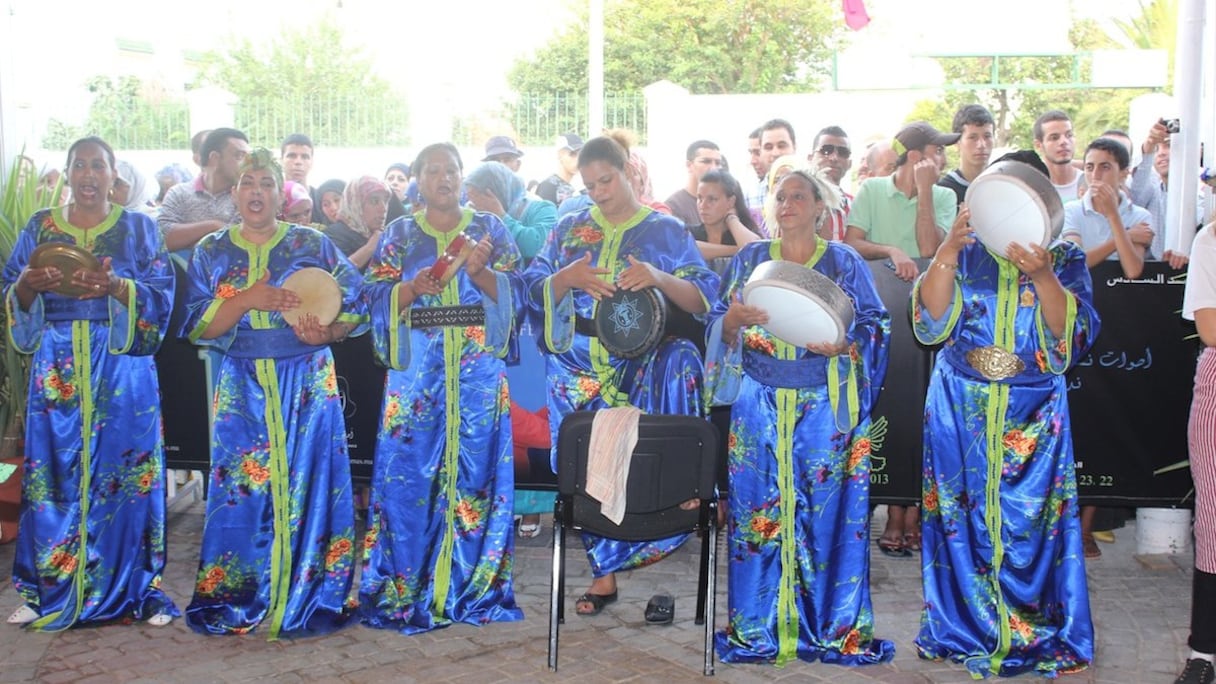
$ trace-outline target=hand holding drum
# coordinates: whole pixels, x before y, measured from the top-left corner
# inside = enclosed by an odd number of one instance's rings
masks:
[[[270,272],[266,272],[254,284],[243,290],[238,295],[249,310],[274,311],[287,311],[300,305],[300,298],[296,293],[288,289],[269,285]]]
[[[64,296],[85,299],[101,297],[107,295],[110,282],[109,259],[103,264],[89,251],[71,244],[53,242],[40,244],[31,254],[29,265],[19,280],[33,292],[53,292]]]
[[[439,283],[440,289],[449,282],[466,262],[478,245],[468,234],[462,232],[453,238],[445,250],[437,259],[428,272],[429,276]]]
[[[1025,248],[1033,244],[1045,248],[1061,231],[1064,219],[1063,205],[1050,179],[1034,167],[1020,161],[1006,160],[995,162],[976,177],[967,190],[965,202],[970,211],[970,223],[977,237],[992,253],[1005,256],[1011,244],[1015,243]]]
[[[846,336],[854,317],[852,302],[842,289],[828,277],[814,270],[793,262],[781,261],[770,261],[759,265],[752,273],[743,289],[742,302],[766,315],[767,321],[759,324],[772,334],[789,344],[828,356],[844,353],[848,345]]]

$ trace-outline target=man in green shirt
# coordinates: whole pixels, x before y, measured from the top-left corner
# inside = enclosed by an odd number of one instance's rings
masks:
[[[907,125],[896,134],[891,146],[898,155],[895,173],[886,177],[867,179],[861,186],[852,204],[845,241],[867,259],[891,259],[898,277],[911,282],[919,272],[912,258],[933,256],[956,216],[956,198],[950,189],[935,185],[941,172],[935,160],[944,147],[955,144],[960,136],[956,133],[941,133],[926,122],[915,122]]]

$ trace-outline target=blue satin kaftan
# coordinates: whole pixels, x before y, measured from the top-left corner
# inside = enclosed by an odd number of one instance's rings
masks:
[[[932,373],[925,407],[922,568],[925,606],[916,645],[922,658],[960,661],[976,676],[1033,672],[1046,676],[1082,669],[1092,660],[1094,644],[1081,539],[1065,373],[1087,353],[1099,330],[1084,251],[1065,241],[1050,246],[1056,275],[1068,293],[1065,335],[1057,339],[1045,323],[1033,283],[1006,259],[996,258],[977,241],[960,254],[954,298],[942,320],[935,322],[919,304],[919,280],[912,298],[913,327],[918,339],[927,344],[944,343]],[[994,344],[1017,355],[1026,369],[1006,380],[989,381],[968,363],[967,352]]]
[[[663,341],[651,352],[631,360],[611,356],[595,338],[576,331],[575,316],[594,320],[597,302],[583,290],[571,290],[559,301],[553,300],[551,278],[559,270],[589,253],[593,266],[612,270],[603,278],[614,281],[629,265],[628,256],[695,284],[706,304],[716,295],[719,277],[707,268],[690,234],[678,220],[644,207],[623,224],[610,225],[596,206],[563,217],[523,276],[528,287],[529,307],[545,358],[549,390],[547,399],[555,464],[558,427],[565,416],[573,412],[631,405],[651,414],[703,415],[702,383],[703,365],[700,353],[691,341],[674,337]],[[586,534],[582,535],[595,578],[655,562],[682,544],[687,534],[651,542],[625,542]]]
[[[377,357],[389,367],[373,468],[370,529],[367,533],[360,593],[363,624],[412,634],[459,622],[474,624],[523,619],[513,593],[513,467],[509,401],[504,359],[523,291],[517,270],[521,254],[503,224],[494,215],[467,210],[455,230],[444,233],[431,228],[422,212],[395,220],[387,228],[368,267],[367,292]],[[486,297],[462,268],[438,296],[424,295],[413,301],[410,309],[467,305],[484,314],[484,324],[415,328],[409,316],[398,315],[401,283],[430,267],[462,231],[475,241],[488,235],[494,246],[488,266],[495,272],[498,299]]]
[[[707,348],[707,387],[715,403],[732,403],[729,449],[729,626],[718,637],[719,657],[725,662],[787,662],[793,658],[846,665],[861,665],[889,661],[895,653],[892,642],[874,638],[869,581],[869,486],[871,439],[870,410],[879,393],[886,370],[890,320],[864,260],[851,247],[821,240],[807,266],[835,281],[849,296],[856,314],[847,335],[848,353],[829,358],[787,344],[759,326],[744,327],[730,346],[722,342],[722,318],[757,266],[780,257],[780,240],[754,242],[738,251],[723,277],[721,292],[710,314]]]
[[[36,629],[55,630],[125,618],[146,619],[159,613],[180,615],[160,586],[165,559],[164,520],[165,510],[163,445],[159,393],[153,357],[166,331],[173,302],[174,275],[161,235],[150,217],[116,208],[99,226],[84,230],[68,224],[63,208],[38,211],[20,234],[2,275],[10,341],[18,352],[33,354],[26,412],[25,474],[12,582],[23,600],[42,616],[31,625]],[[128,282],[127,302],[108,297],[80,300],[46,292],[36,297],[28,312],[20,310],[14,285],[36,246],[49,242],[74,244],[110,261],[113,271]]]
[[[223,353],[215,392],[210,484],[199,569],[192,601],[186,611],[187,624],[204,634],[242,634],[264,625],[269,639],[322,634],[343,626],[349,619],[354,560],[354,515],[344,419],[331,352],[327,346],[309,346],[299,340],[279,312],[250,311],[229,331],[213,339],[200,339],[222,302],[269,273],[269,284],[277,286],[298,269],[317,266],[333,274],[343,292],[339,321],[359,324],[365,320],[360,273],[320,231],[281,222],[268,242],[257,246],[241,236],[239,224],[206,236],[195,248],[189,272],[188,312],[182,331],[194,342]]]

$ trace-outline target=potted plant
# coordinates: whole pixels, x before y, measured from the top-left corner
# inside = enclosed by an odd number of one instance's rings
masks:
[[[19,233],[36,210],[51,204],[51,198],[59,196],[62,189],[62,180],[58,181],[53,188],[41,187],[33,161],[23,154],[17,157],[6,177],[0,177],[0,269],[7,263]],[[28,377],[28,358],[11,347],[7,331],[8,323],[4,306],[0,302],[0,432],[3,440],[0,444],[0,460],[22,457],[23,425]]]

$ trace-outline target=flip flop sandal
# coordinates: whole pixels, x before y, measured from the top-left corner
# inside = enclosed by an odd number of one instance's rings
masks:
[[[903,558],[910,557],[911,553],[905,548],[902,542],[880,537],[876,542],[879,549],[885,556],[893,558]]]
[[[675,604],[674,597],[668,594],[656,594],[649,601],[646,607],[644,615],[646,622],[652,624],[669,624],[673,621]]]
[[[919,552],[922,548],[922,541],[921,533],[917,532],[912,533],[908,533],[904,535],[904,548],[911,552]]]
[[[618,598],[618,592],[615,591],[610,594],[604,595],[586,592],[579,597],[576,601],[575,611],[579,616],[590,617],[600,614],[606,605],[616,602]],[[585,612],[577,610],[580,603],[590,604],[593,610]]]

